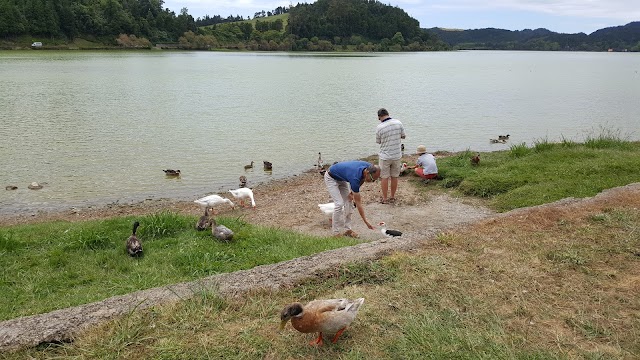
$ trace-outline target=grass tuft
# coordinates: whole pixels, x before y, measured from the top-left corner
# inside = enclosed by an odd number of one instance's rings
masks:
[[[531,149],[527,147],[526,143],[523,142],[523,143],[511,145],[510,147],[510,151],[509,152],[512,157],[516,158],[520,158],[526,156],[530,153],[531,153]]]

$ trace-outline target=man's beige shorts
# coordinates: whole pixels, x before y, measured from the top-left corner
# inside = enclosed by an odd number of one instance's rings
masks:
[[[379,160],[379,165],[381,169],[381,173],[380,178],[399,177],[400,173],[401,163],[401,159],[397,160]]]

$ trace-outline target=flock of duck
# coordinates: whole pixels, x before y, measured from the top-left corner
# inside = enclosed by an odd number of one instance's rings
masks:
[[[498,139],[490,139],[490,143],[506,143],[509,139],[510,135],[508,134],[506,135],[500,135],[499,134]]]
[[[318,333],[318,337],[309,344],[314,345],[323,345],[325,335],[331,335],[331,340],[334,344],[344,331],[354,320],[360,308],[364,302],[364,297],[353,300],[347,299],[336,299],[314,300],[304,305],[297,302],[285,306],[280,315],[281,320],[280,329],[284,328],[289,321],[296,330],[303,333]],[[233,239],[233,231],[223,225],[217,225],[215,220],[209,215],[209,210],[221,205],[229,205],[232,209],[236,207],[232,201],[214,193],[194,201],[204,209],[204,213],[196,224],[196,230],[203,231],[211,227],[213,237],[226,242]],[[251,201],[251,207],[256,207],[252,189],[246,188],[247,180],[245,176],[240,176],[240,188],[229,191],[236,200],[244,207],[244,201]],[[135,234],[140,222],[135,221],[133,225],[132,234],[127,241],[127,251],[132,256],[140,256],[142,252],[142,244]],[[381,231],[385,236],[392,237],[402,236],[402,231],[387,229],[384,222],[380,222]],[[332,216],[334,209],[334,202],[322,204],[318,204],[320,211],[327,215]],[[317,168],[320,173],[327,170],[322,158],[321,153],[318,153]],[[490,143],[506,143],[510,135],[501,135],[496,139],[490,139]],[[180,176],[180,170],[164,170],[168,176]],[[480,161],[480,154],[476,154],[471,159],[471,165],[478,165]],[[265,170],[270,170],[273,165],[265,160],[264,165]],[[245,169],[251,169],[254,164],[253,160]]]
[[[195,226],[196,230],[201,231],[210,229],[214,238],[224,242],[228,242],[232,240],[234,234],[232,230],[221,224],[217,224],[216,220],[210,215],[215,215],[215,208],[221,205],[227,205],[235,210],[235,204],[229,199],[216,194],[213,194],[194,200],[204,211],[203,215],[198,220]],[[247,179],[245,176],[240,176],[240,188],[233,190],[229,190],[234,199],[239,202],[242,207],[246,207],[245,201],[250,202],[252,208],[256,207],[253,191],[246,187]],[[126,245],[127,253],[133,257],[139,257],[143,255],[143,250],[142,243],[136,234],[137,229],[141,224],[136,220],[133,225],[132,234],[127,240]],[[180,170],[164,169],[163,172],[170,177],[179,177],[181,174]]]

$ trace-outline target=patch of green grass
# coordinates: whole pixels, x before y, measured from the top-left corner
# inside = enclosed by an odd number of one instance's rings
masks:
[[[510,155],[515,158],[518,158],[523,157],[527,155],[532,151],[531,149],[527,147],[526,143],[522,143],[513,145],[510,146]]]
[[[546,138],[542,139],[539,139],[534,141],[533,151],[537,152],[541,152],[551,150],[557,144],[555,144],[551,142]]]
[[[357,244],[358,240],[313,237],[284,229],[275,229],[251,225],[238,218],[217,218],[218,222],[235,231],[234,240],[228,244],[215,241],[210,231],[197,232],[194,228],[197,218],[169,212],[162,212],[137,218],[123,217],[99,221],[77,222],[56,222],[0,228],[0,266],[3,270],[0,279],[0,320],[41,313],[65,307],[87,303],[139,290],[190,280],[219,273],[224,273],[287,260],[327,250]],[[144,256],[139,259],[128,257],[124,244],[131,233],[134,219],[141,223],[137,233],[143,244]]]
[[[444,178],[436,183],[441,187],[455,189],[466,195],[489,199],[489,205],[499,211],[507,211],[517,208],[538,205],[555,201],[568,197],[575,197],[579,198],[593,196],[606,189],[640,181],[640,142],[627,142],[611,136],[606,133],[591,141],[589,145],[564,141],[558,144],[551,143],[544,139],[536,141],[533,148],[528,148],[525,143],[513,145],[510,150],[497,152],[483,153],[478,166],[471,166],[469,160],[473,153],[468,151],[452,156],[438,159],[439,174]]]
[[[619,130],[603,127],[599,127],[601,128],[593,133],[587,135],[584,144],[587,148],[596,149],[621,149],[626,150],[631,148],[630,143],[622,138]]]

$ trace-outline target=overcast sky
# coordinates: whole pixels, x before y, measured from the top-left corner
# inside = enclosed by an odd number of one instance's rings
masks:
[[[640,0],[384,0],[380,2],[402,8],[412,17],[418,20],[422,28],[438,27],[464,29],[474,29],[491,27],[512,30],[543,28],[562,33],[574,33],[583,32],[588,34],[600,28],[623,25],[633,21],[640,21]],[[302,2],[313,3],[313,0],[303,1],[253,0],[165,0],[164,6],[178,14],[183,7],[187,8],[190,15],[196,18],[206,15],[220,15],[224,17],[231,15],[254,16],[255,12],[272,10],[279,6],[289,6]]]

